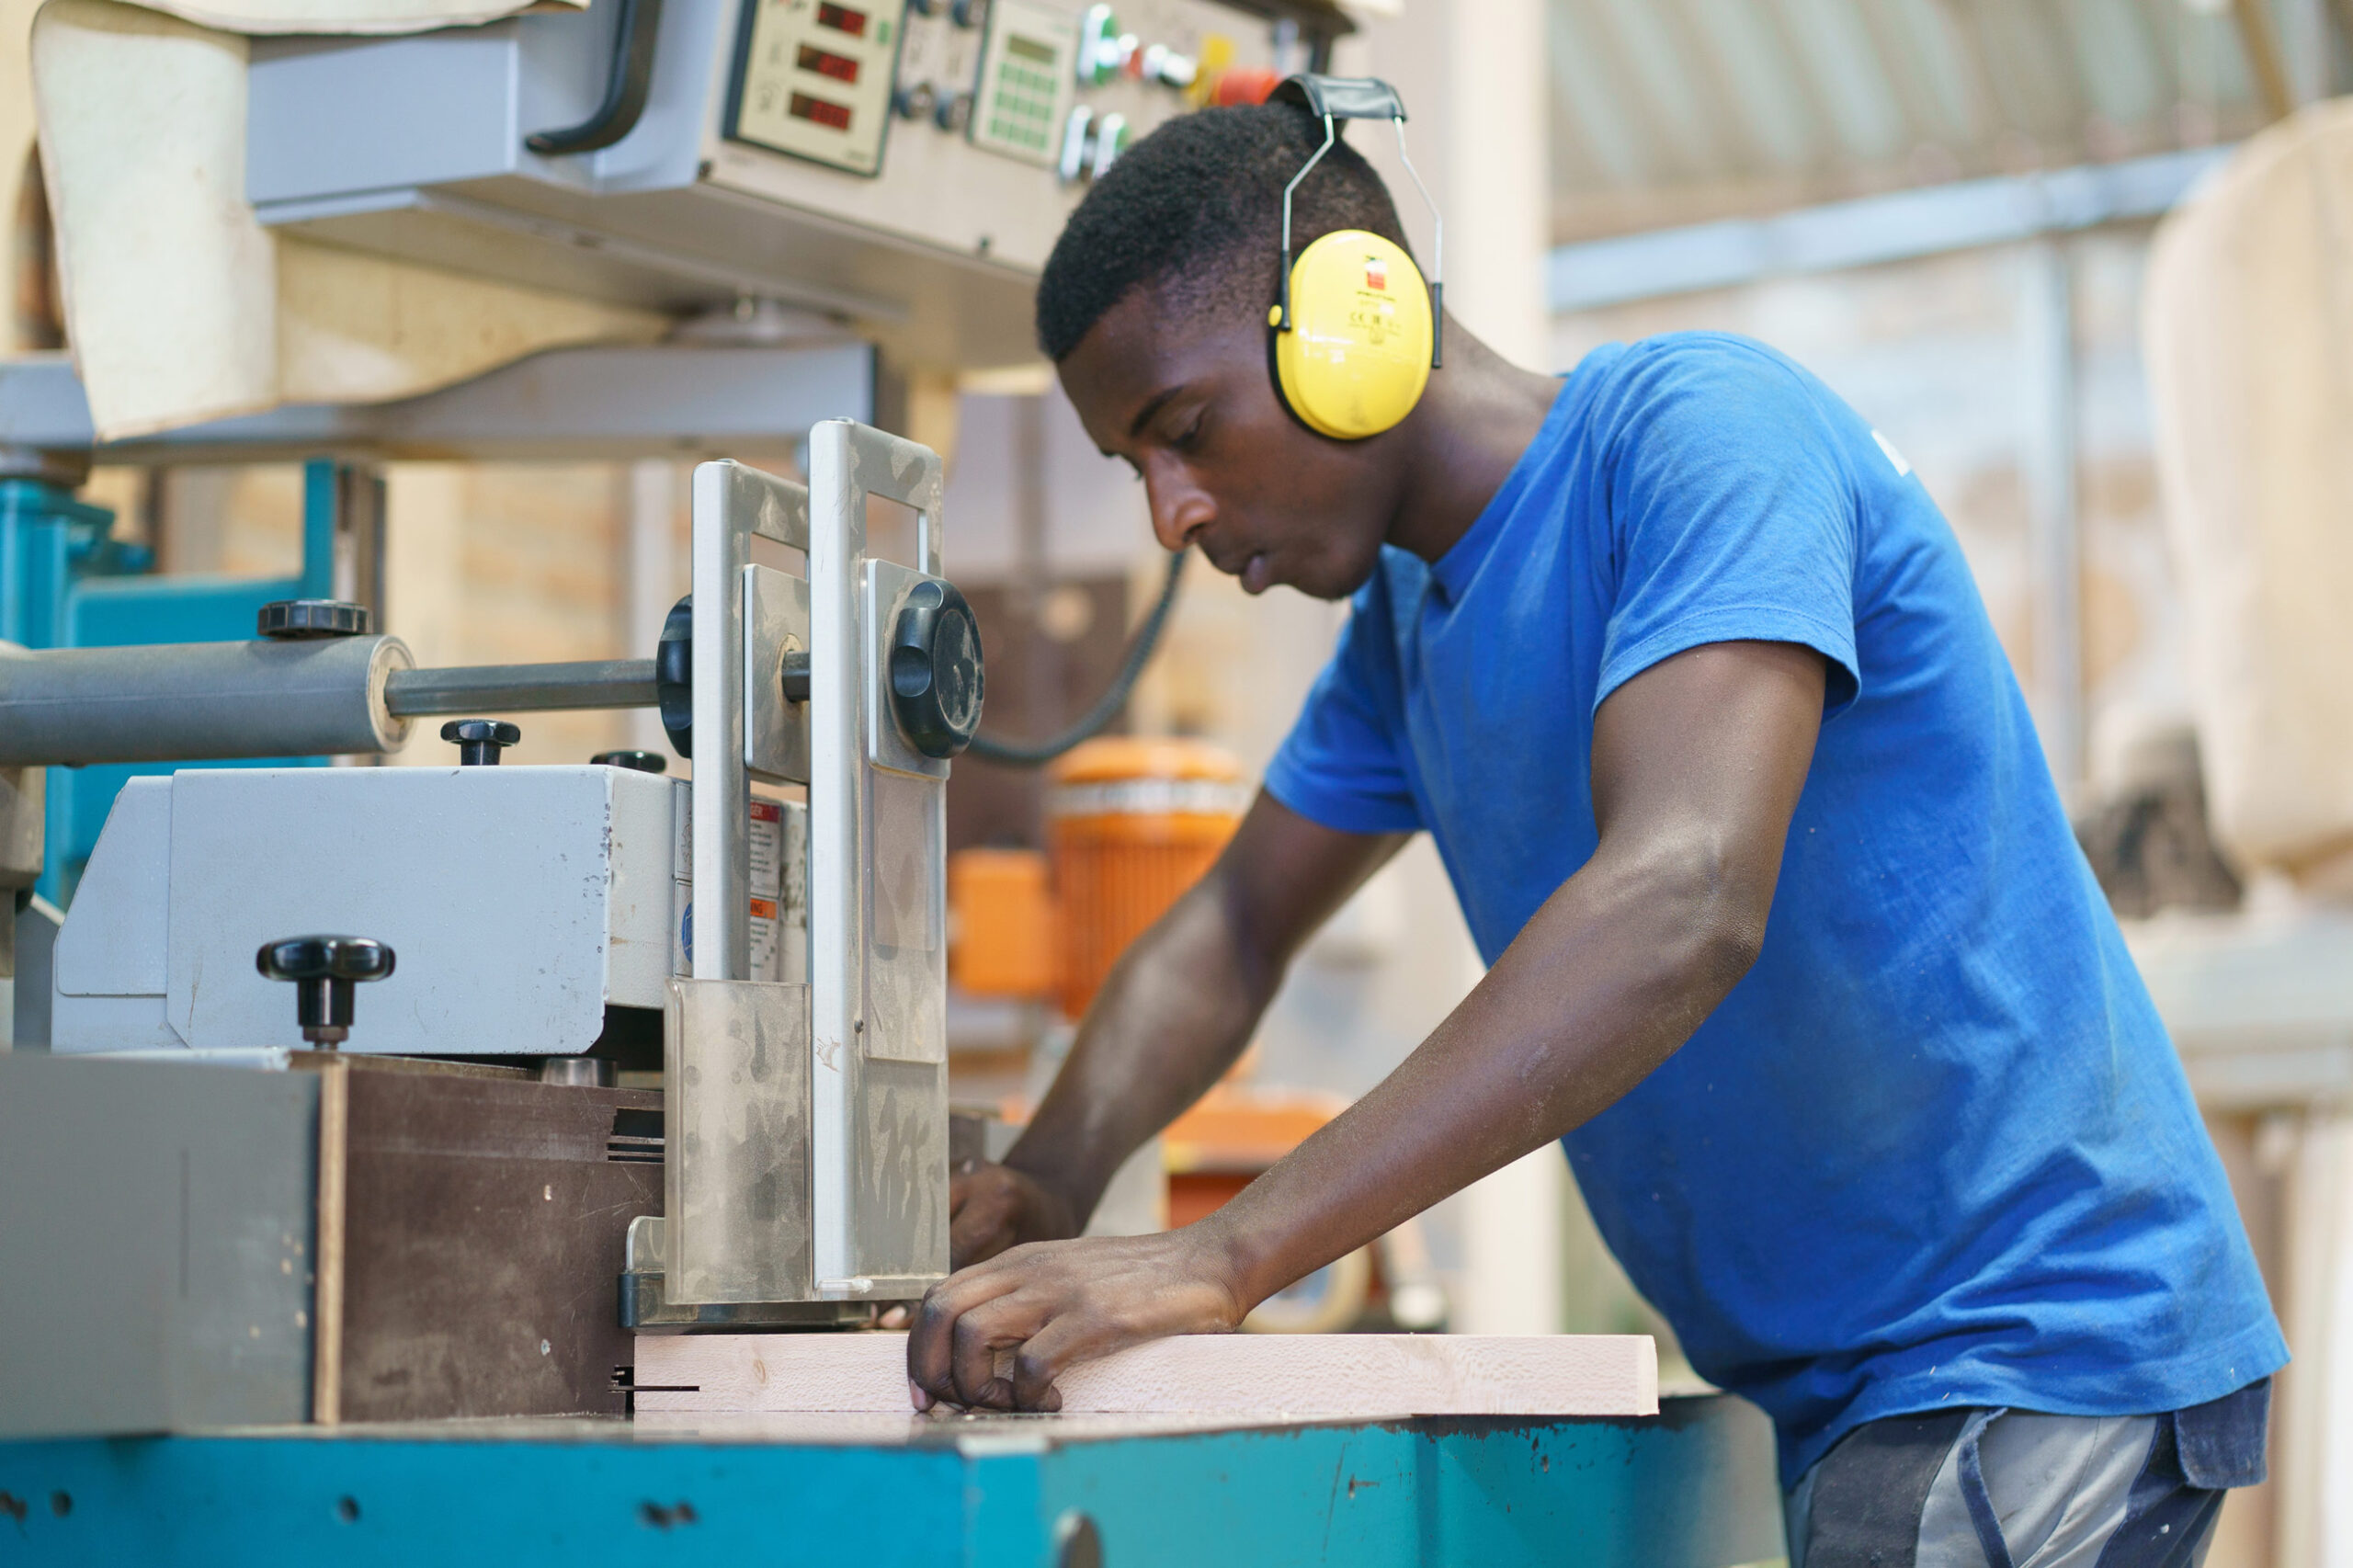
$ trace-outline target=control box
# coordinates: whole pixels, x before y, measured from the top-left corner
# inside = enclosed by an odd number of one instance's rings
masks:
[[[1317,0],[1267,8],[1210,0],[1142,0],[1080,7],[1057,0],[665,0],[648,50],[615,34],[634,10],[605,4],[404,37],[256,38],[249,70],[246,194],[265,225],[429,265],[679,314],[767,298],[841,322],[907,367],[983,368],[1032,359],[1029,293],[1070,208],[1137,135],[1221,97],[1256,99],[1280,71],[1306,69],[1347,21]]]
[[[738,33],[738,63],[733,85],[729,122],[732,136],[743,142],[862,175],[879,171],[904,21],[904,0],[865,0],[856,6],[835,0],[788,0],[749,6]]]
[[[1075,95],[1074,73],[1078,35],[1075,18],[1041,0],[996,0],[990,9],[990,22],[976,87],[971,136],[975,144],[1039,165],[1054,165],[1060,154],[1060,133]]]

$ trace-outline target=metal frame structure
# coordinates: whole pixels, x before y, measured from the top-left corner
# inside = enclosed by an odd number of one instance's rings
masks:
[[[944,905],[945,764],[913,751],[891,713],[883,635],[910,588],[938,576],[944,466],[930,449],[847,420],[831,420],[811,431],[809,489],[725,460],[699,466],[693,478],[693,979],[673,983],[665,1034],[672,1146],[664,1222],[632,1233],[631,1275],[648,1294],[644,1326],[745,1321],[808,1322],[808,1303],[874,1304],[915,1299],[948,1271],[945,1195],[918,1176],[947,1160]],[[751,979],[748,884],[750,788],[754,780],[809,786],[806,984]],[[913,562],[869,555],[869,500],[906,506],[918,517]],[[752,561],[754,537],[805,555],[805,579]],[[809,700],[786,697],[784,661],[807,650]]]
[[[890,1166],[946,1159],[944,822],[947,767],[906,751],[886,712],[888,674],[877,655],[879,640],[909,581],[887,599],[877,591],[892,564],[868,556],[869,498],[899,504],[918,513],[915,573],[938,576],[944,465],[928,448],[841,420],[818,426],[811,435],[812,730],[811,905],[833,916],[812,924],[812,1157],[819,1291],[847,1299],[912,1300],[948,1271],[946,1195],[892,1192]],[[877,926],[899,890],[887,883],[902,846],[879,842],[878,815],[926,833],[935,853],[917,857],[934,884],[921,890],[928,947],[881,939],[903,933]],[[870,1145],[904,1127],[911,1145],[896,1153]],[[891,1104],[910,1094],[919,1128]]]

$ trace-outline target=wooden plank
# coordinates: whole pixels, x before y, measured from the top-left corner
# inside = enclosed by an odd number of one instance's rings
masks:
[[[1364,1419],[1421,1415],[1636,1416],[1658,1412],[1655,1346],[1647,1335],[1490,1336],[1391,1335],[1243,1335],[1176,1337],[1151,1342],[1074,1369],[1059,1381],[1064,1414],[1169,1414]],[[635,1407],[645,1413],[905,1413],[911,1409],[903,1333],[857,1333],[641,1336],[637,1344]]]

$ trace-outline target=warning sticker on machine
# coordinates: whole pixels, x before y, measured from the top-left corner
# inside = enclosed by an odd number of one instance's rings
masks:
[[[783,812],[780,803],[755,799],[749,804],[749,852],[750,886],[755,894],[773,899],[780,894],[783,851]]]
[[[774,900],[755,898],[748,901],[749,979],[772,982],[781,980],[779,907]],[[683,909],[673,931],[672,972],[682,977],[692,974],[694,918],[689,889],[683,884],[677,888]]]
[[[773,900],[755,898],[750,901],[749,941],[751,975],[755,980],[774,982],[779,979],[779,952],[778,906]]]

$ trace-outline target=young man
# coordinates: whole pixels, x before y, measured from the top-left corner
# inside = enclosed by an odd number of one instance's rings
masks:
[[[1246,587],[1353,598],[1353,618],[1231,847],[1117,968],[1045,1102],[1006,1161],[955,1183],[955,1274],[923,1304],[908,1349],[917,1402],[1051,1410],[1063,1369],[1153,1335],[1233,1330],[1256,1301],[1519,1156],[1559,1138],[1604,1236],[1704,1376],[1763,1406],[1777,1423],[1795,1558],[1806,1564],[2192,1562],[2228,1488],[2260,1479],[2268,1377],[2287,1358],[2228,1189],[2172,1050],[2071,833],[2019,692],[1951,532],[1895,449],[1803,369],[1747,340],[1690,334],[1596,351],[1563,381],[1518,369],[1448,323],[1443,364],[1402,424],[1362,441],[1319,436],[1289,413],[1268,380],[1281,191],[1324,140],[1321,121],[1275,104],[1195,114],[1156,131],[1093,188],[1053,252],[1038,300],[1040,339],[1090,435],[1141,474],[1162,543],[1197,548]],[[1243,1049],[1300,944],[1415,830],[1434,835],[1490,972],[1395,1074],[1209,1220],[1159,1236],[1072,1240],[1121,1160],[1205,1091]],[[1381,180],[1342,143],[1297,187],[1294,246],[1340,229],[1404,238]]]

